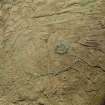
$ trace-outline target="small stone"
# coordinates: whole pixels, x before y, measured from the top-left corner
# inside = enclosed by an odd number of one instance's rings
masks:
[[[39,102],[38,105],[46,105],[43,103]]]
[[[55,53],[62,55],[63,55],[67,53],[68,53],[69,47],[69,45],[64,41],[61,40],[57,42],[55,49]]]

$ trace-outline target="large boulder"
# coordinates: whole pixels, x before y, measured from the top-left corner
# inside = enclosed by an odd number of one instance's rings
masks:
[[[102,105],[105,101],[105,0],[0,0],[0,105]]]

